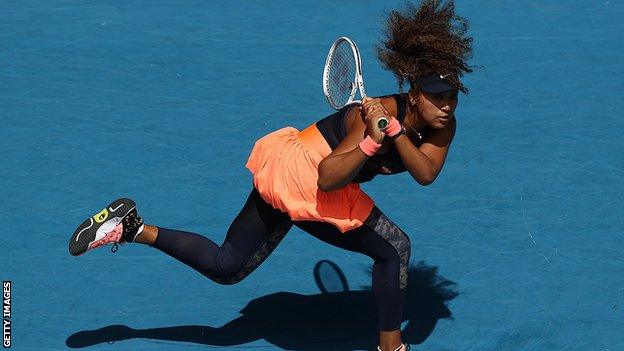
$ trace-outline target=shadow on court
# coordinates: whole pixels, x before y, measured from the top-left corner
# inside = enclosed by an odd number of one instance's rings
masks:
[[[137,338],[164,340],[219,346],[239,345],[263,339],[285,350],[296,350],[309,351],[318,350],[375,349],[377,339],[376,309],[371,289],[350,291],[345,277],[336,265],[328,261],[320,261],[315,268],[315,277],[322,294],[304,295],[286,292],[273,293],[253,300],[239,312],[243,315],[220,327],[190,325],[145,329],[135,329],[122,325],[111,325],[96,330],[80,331],[67,338],[66,345],[72,348],[80,348],[102,343],[108,343]],[[439,319],[452,317],[446,303],[458,295],[455,283],[437,275],[437,268],[420,263],[410,268],[409,283],[404,315],[403,340],[411,344],[420,344],[430,335]],[[330,286],[340,286],[343,291],[331,292]],[[321,272],[319,267],[331,267]]]

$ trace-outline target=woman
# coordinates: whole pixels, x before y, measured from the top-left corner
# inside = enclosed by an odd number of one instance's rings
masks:
[[[458,91],[467,92],[460,80],[463,74],[472,71],[466,62],[471,52],[471,38],[465,37],[468,21],[455,15],[453,2],[426,0],[418,6],[409,5],[404,12],[392,11],[387,19],[385,38],[377,50],[380,62],[397,76],[400,89],[407,81],[410,85],[409,93],[364,99],[361,106],[347,107],[313,124],[301,132],[293,128],[284,128],[257,140],[246,165],[253,174],[254,187],[243,208],[232,223],[221,246],[200,235],[143,224],[131,199],[119,199],[97,214],[83,222],[74,233],[69,246],[71,255],[79,255],[91,249],[111,243],[115,252],[118,243],[135,242],[150,245],[188,265],[218,283],[233,284],[245,278],[265,260],[293,225],[332,245],[369,256],[374,260],[372,283],[379,314],[379,350],[405,350],[409,347],[401,342],[400,326],[407,282],[407,271],[410,255],[409,237],[382,213],[359,187],[360,183],[372,180],[377,175],[393,174],[408,171],[415,181],[423,185],[432,183],[441,171],[456,129],[455,111],[458,101]],[[387,117],[391,124],[383,131],[378,128],[377,119]]]

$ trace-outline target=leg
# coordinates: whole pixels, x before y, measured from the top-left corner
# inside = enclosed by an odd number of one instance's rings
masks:
[[[341,233],[333,226],[327,223],[306,221],[300,222],[295,222],[295,225],[319,239],[333,245],[347,250],[364,254],[374,259],[372,283],[378,309],[380,329],[380,346],[383,351],[396,349],[401,347],[400,325],[402,320],[403,308],[407,283],[407,273],[410,254],[410,241],[406,234],[386,217],[376,206],[364,225],[346,233]]]
[[[193,268],[214,281],[221,284],[233,284],[243,279],[254,271],[272,252],[292,226],[292,222],[286,214],[274,209],[261,198],[258,192],[254,189],[248,198],[243,208],[231,224],[223,244],[219,246],[208,238],[196,234],[151,226],[146,226],[143,232],[138,236],[136,242],[147,243]]]

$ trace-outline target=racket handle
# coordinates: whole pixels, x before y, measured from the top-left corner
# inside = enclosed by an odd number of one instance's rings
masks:
[[[389,124],[388,119],[384,117],[380,117],[377,122],[379,129],[383,131],[388,125]]]

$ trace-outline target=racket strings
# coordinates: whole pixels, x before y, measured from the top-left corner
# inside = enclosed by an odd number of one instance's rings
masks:
[[[351,47],[348,43],[344,42],[337,45],[332,55],[328,79],[328,89],[329,97],[335,105],[342,106],[348,103],[352,98],[356,88],[355,84],[356,70],[356,60]]]

